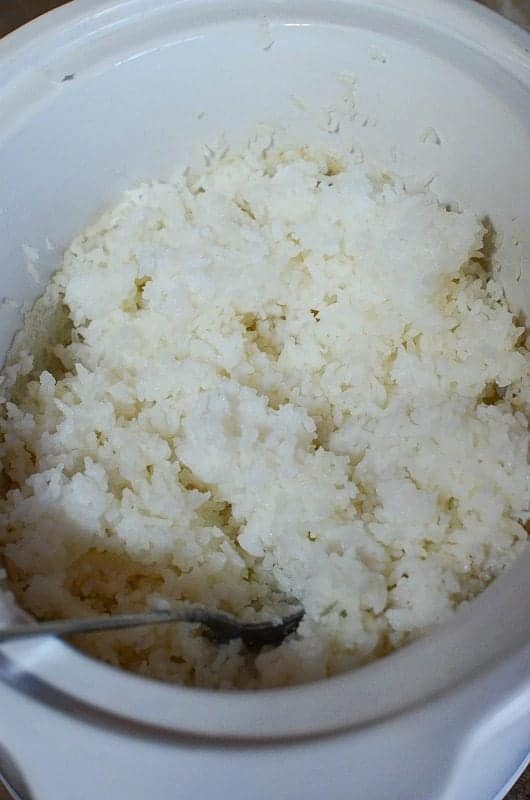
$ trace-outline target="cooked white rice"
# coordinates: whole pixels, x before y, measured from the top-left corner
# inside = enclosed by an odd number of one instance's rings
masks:
[[[302,600],[307,613],[297,633],[277,648],[250,655],[238,641],[218,648],[188,625],[176,625],[86,637],[81,646],[107,661],[162,679],[216,687],[274,686],[321,678],[370,660],[414,637],[480,591],[524,549],[529,512],[528,423],[530,399],[529,352],[497,282],[489,274],[482,250],[485,230],[473,212],[450,212],[428,191],[409,193],[398,180],[347,159],[303,148],[287,151],[252,143],[242,151],[214,156],[200,173],[187,170],[176,181],[139,186],[72,243],[47,292],[47,303],[64,303],[71,321],[66,338],[47,353],[47,370],[19,344],[3,376],[6,405],[1,456],[10,487],[4,506],[4,556],[20,604],[41,618],[143,609],[157,601],[193,600],[244,615],[275,612],[279,599],[287,594]]]

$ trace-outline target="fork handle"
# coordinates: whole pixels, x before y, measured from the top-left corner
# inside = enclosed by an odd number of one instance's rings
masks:
[[[34,623],[18,624],[0,629],[0,642],[5,642],[21,638],[46,635],[64,636],[74,634],[105,631],[181,621],[190,623],[217,624],[233,625],[237,630],[245,626],[235,618],[222,612],[214,612],[197,605],[187,605],[183,607],[139,613],[121,614],[73,619],[64,619]]]

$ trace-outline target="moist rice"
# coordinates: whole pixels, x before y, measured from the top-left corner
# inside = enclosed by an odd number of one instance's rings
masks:
[[[484,589],[524,549],[529,515],[528,424],[530,396],[526,331],[513,315],[485,257],[485,228],[471,210],[450,211],[429,190],[408,191],[397,177],[358,163],[358,159],[303,147],[287,150],[257,138],[240,150],[210,154],[202,169],[186,169],[172,181],[148,183],[126,193],[120,203],[74,240],[46,291],[46,303],[64,311],[66,326],[38,358],[19,337],[3,374],[2,464],[8,488],[2,510],[3,552],[12,587],[21,605],[40,619],[133,611],[180,600],[201,602],[249,618],[277,613],[284,597],[299,598],[307,611],[298,631],[278,647],[252,654],[238,641],[217,647],[196,626],[172,625],[87,636],[78,643],[94,656],[154,678],[212,687],[270,687],[317,679],[358,666],[409,641]]]

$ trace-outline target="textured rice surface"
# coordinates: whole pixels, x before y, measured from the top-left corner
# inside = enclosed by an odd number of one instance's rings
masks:
[[[201,170],[188,169],[173,181],[140,186],[73,242],[47,291],[47,303],[67,309],[69,323],[47,354],[45,370],[19,342],[4,373],[5,414],[1,455],[9,489],[3,508],[3,550],[11,582],[22,605],[40,617],[135,610],[181,597],[245,615],[274,612],[285,594],[300,598],[307,612],[298,632],[277,649],[249,655],[238,641],[217,648],[194,628],[178,625],[85,637],[81,646],[105,660],[158,678],[214,687],[274,686],[314,679],[354,667],[408,641],[483,589],[525,547],[529,489],[528,461],[529,357],[523,328],[517,324],[483,256],[484,227],[471,211],[447,211],[428,190],[406,189],[400,179],[349,159],[304,148],[285,151],[259,136],[244,149],[213,154]]]

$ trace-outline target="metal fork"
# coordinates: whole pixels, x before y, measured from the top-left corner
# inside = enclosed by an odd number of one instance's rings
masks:
[[[209,609],[203,605],[183,603],[177,607],[140,613],[121,614],[73,619],[66,619],[13,625],[0,629],[0,643],[22,638],[46,635],[68,636],[74,634],[104,631],[175,622],[200,623],[209,629],[210,637],[219,644],[240,637],[247,647],[260,647],[264,645],[278,645],[288,636],[296,631],[304,613],[303,607],[299,605],[287,615],[276,619],[254,622],[243,621],[233,615],[220,611]]]

